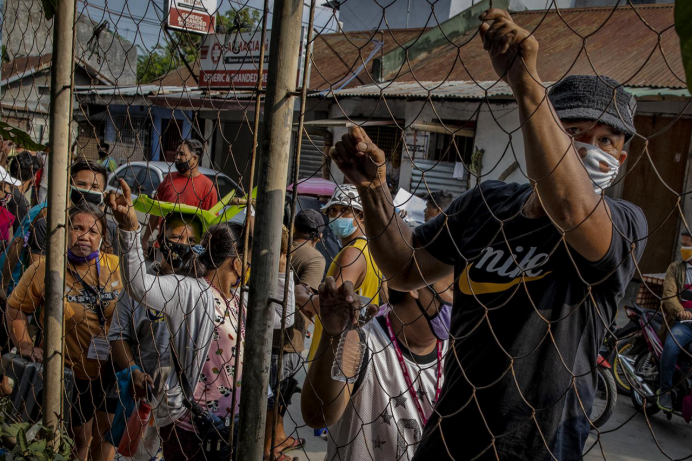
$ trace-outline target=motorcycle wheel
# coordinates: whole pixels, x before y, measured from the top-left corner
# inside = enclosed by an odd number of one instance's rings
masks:
[[[624,394],[630,394],[630,390],[631,388],[626,377],[626,375],[616,353],[627,356],[637,354],[640,347],[639,343],[642,337],[638,336],[618,343],[615,348],[613,348],[608,358],[609,363],[612,365],[611,372],[614,377],[618,392]]]
[[[616,382],[613,375],[608,368],[602,367],[597,367],[598,377],[593,405],[591,410],[590,419],[594,427],[599,428],[607,422],[613,413],[617,402],[617,389]]]
[[[654,376],[657,382],[654,387],[658,388],[659,373],[658,364],[650,351],[643,351],[637,358],[635,362],[635,373],[640,376]],[[644,412],[649,416],[656,414],[661,410],[657,404],[655,397],[644,397],[632,387],[630,392],[633,405],[639,411]]]

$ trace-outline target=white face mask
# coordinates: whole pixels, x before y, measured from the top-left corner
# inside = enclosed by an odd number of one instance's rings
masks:
[[[618,175],[620,164],[617,159],[595,146],[577,141],[573,141],[576,150],[585,149],[587,153],[581,160],[587,171],[593,183],[594,189],[597,194],[601,195],[603,189],[609,187]],[[603,161],[608,167],[608,172],[601,171],[600,165]]]

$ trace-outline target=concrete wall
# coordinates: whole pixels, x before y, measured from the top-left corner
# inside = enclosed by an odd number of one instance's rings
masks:
[[[87,49],[87,45],[92,36],[95,25],[87,16],[80,16],[80,12],[87,10],[78,7],[78,17],[75,48],[75,56],[85,61],[94,69],[120,85],[131,85],[136,83],[137,51],[135,45],[105,29],[99,36],[97,54]],[[10,59],[21,56],[36,56],[52,53],[52,22],[45,19],[41,0],[5,0],[2,38]]]
[[[477,122],[475,145],[478,149],[484,150],[484,155],[482,159],[482,168],[479,181],[496,180],[517,161],[517,168],[504,180],[508,182],[527,183],[523,139],[519,129],[519,113],[515,103],[495,104],[488,105],[484,103],[481,107]],[[475,186],[477,181],[472,177],[470,186]]]

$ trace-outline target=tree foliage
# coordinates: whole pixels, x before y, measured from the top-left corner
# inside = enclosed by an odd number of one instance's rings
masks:
[[[183,58],[192,67],[197,59],[202,41],[203,35],[184,32],[170,31],[170,36],[165,34],[166,44],[157,44],[152,50],[141,50],[138,57],[137,76],[139,82],[143,84],[151,82],[184,65]],[[236,11],[231,9],[222,15],[217,14],[217,26],[226,31],[233,33],[249,31],[256,27],[260,20],[261,12],[247,8]]]

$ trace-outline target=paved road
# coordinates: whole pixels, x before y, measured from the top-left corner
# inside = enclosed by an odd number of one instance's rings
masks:
[[[686,423],[681,417],[674,416],[670,422],[662,412],[648,418],[649,422],[641,413],[636,414],[629,395],[619,395],[617,405],[614,413],[610,419],[600,430],[600,435],[593,431],[586,445],[588,452],[585,456],[585,460],[648,460],[691,459],[691,425]],[[599,443],[589,450],[599,437]]]
[[[671,460],[684,459],[691,460],[692,452],[691,447],[692,435],[691,426],[678,416],[674,416],[670,422],[662,412],[648,418],[649,422],[642,414],[636,413],[629,396],[620,394],[613,414],[610,419],[599,431],[592,432],[585,446],[585,460],[591,461],[598,460]],[[327,444],[325,439],[313,436],[313,430],[305,425],[301,417],[299,395],[295,395],[293,402],[285,417],[286,432],[295,431],[298,436],[306,439],[306,447],[302,450],[293,451],[288,454],[303,460],[324,460]],[[305,371],[301,370],[296,378],[301,385],[305,377]],[[310,347],[310,340],[306,338],[306,348]]]
[[[669,422],[662,412],[649,418],[651,430],[644,416],[635,412],[629,396],[619,395],[616,408],[610,420],[600,429],[600,433],[593,431],[589,438],[585,448],[585,461],[606,460],[620,460],[624,461],[647,460],[691,459],[691,444],[692,438],[691,425],[684,422],[682,418],[675,416]],[[305,426],[301,418],[299,396],[295,394],[295,398],[285,418],[285,422],[287,433],[295,429],[299,436],[307,440],[305,451],[294,451],[289,454],[302,460],[324,460],[327,443],[323,438],[313,436],[313,430]],[[302,372],[299,380],[301,384],[305,375]],[[658,447],[656,441],[660,444],[661,452]],[[600,442],[594,445],[598,437]]]

